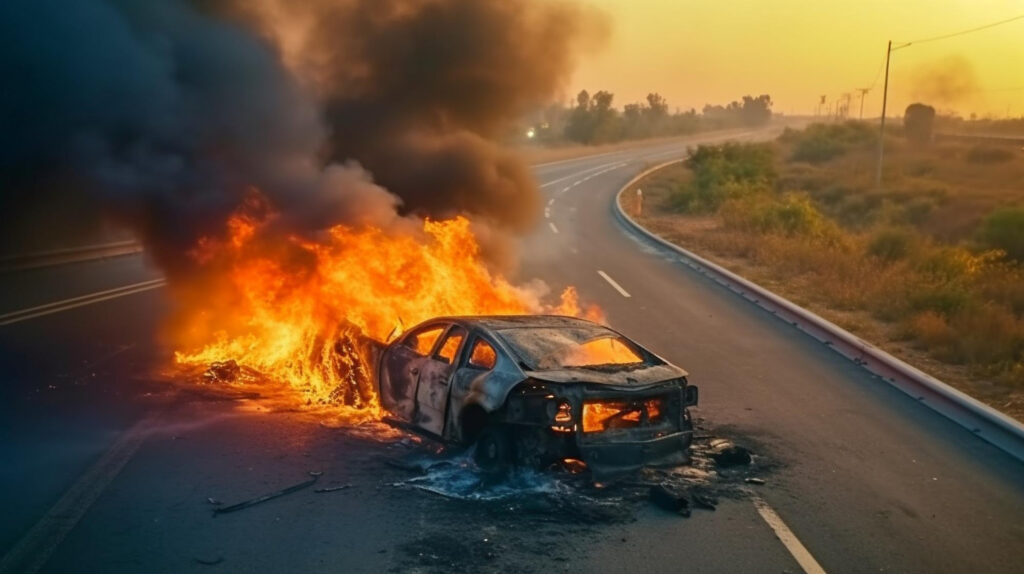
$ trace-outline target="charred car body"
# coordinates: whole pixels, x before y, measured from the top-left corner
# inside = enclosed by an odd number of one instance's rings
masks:
[[[595,475],[608,475],[650,465],[668,465],[686,462],[693,431],[687,407],[697,404],[697,388],[688,384],[687,373],[609,328],[582,319],[556,316],[490,316],[437,318],[418,325],[388,345],[381,354],[377,371],[381,404],[401,422],[447,443],[476,444],[475,461],[488,471],[514,463],[541,466],[566,458],[582,459]]]

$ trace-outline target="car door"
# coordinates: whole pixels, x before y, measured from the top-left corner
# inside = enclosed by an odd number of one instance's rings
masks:
[[[429,361],[436,343],[449,325],[444,323],[435,323],[417,328],[389,347],[385,352],[381,362],[381,374],[380,397],[382,406],[399,419],[412,423],[417,410],[417,387],[421,371],[425,363]]]
[[[467,333],[466,329],[454,324],[439,342],[430,358],[421,363],[416,398],[417,410],[414,421],[420,427],[439,436],[443,434],[451,377],[459,358]]]

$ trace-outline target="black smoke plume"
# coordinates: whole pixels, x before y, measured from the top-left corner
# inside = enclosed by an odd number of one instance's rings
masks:
[[[5,244],[22,239],[26,230],[45,235],[73,222],[93,221],[102,212],[130,225],[171,273],[190,264],[187,254],[200,237],[222,235],[226,218],[257,188],[282,213],[281,224],[306,232],[337,223],[392,224],[406,214],[444,216],[464,212],[500,229],[523,230],[532,222],[539,198],[526,168],[516,157],[493,144],[522,112],[555,96],[572,67],[579,40],[597,19],[570,4],[521,0],[355,0],[299,2],[248,2],[157,0],[10,0],[0,4],[0,69],[5,85],[0,92],[0,206]]]

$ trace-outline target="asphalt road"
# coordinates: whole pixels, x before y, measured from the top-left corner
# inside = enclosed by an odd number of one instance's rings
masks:
[[[749,485],[750,494],[725,497],[717,510],[683,519],[644,505],[633,505],[625,518],[574,503],[538,511],[519,500],[483,503],[449,498],[393,484],[409,481],[409,471],[386,463],[420,448],[409,440],[380,442],[363,436],[378,429],[336,429],[319,414],[241,412],[233,402],[168,394],[166,384],[152,379],[152,365],[166,359],[159,344],[159,323],[170,307],[159,284],[143,283],[160,277],[139,255],[11,274],[0,285],[0,314],[131,285],[144,285],[136,292],[0,326],[0,490],[5,511],[0,522],[0,551],[9,552],[0,572],[276,572],[280,571],[399,572],[493,571],[620,572],[627,570],[714,572],[797,572],[817,566],[827,572],[1017,572],[1024,560],[1024,466],[768,314],[676,263],[672,257],[625,232],[612,218],[613,193],[646,165],[681,155],[687,144],[674,143],[534,166],[548,209],[536,232],[524,240],[521,279],[542,278],[556,291],[570,284],[604,309],[611,324],[687,370],[702,392],[698,414],[707,433],[732,438],[753,448],[766,485]],[[213,517],[208,497],[230,503],[306,480],[310,471],[323,471],[320,484],[352,487],[329,493],[301,492],[236,513]]]

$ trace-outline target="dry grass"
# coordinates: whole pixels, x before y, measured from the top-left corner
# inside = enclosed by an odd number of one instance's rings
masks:
[[[979,229],[992,212],[1024,203],[1024,153],[1009,147],[1013,159],[978,162],[977,156],[1005,158],[1005,153],[980,152],[969,143],[945,144],[924,150],[909,149],[901,139],[887,142],[888,155],[883,190],[872,187],[873,146],[853,144],[831,158],[812,163],[793,161],[794,134],[775,143],[775,177],[771,191],[737,195],[702,213],[681,213],[679,195],[693,193],[694,173],[683,164],[665,168],[636,184],[645,190],[644,226],[672,241],[696,251],[822,315],[1002,411],[1024,421],[1024,265],[978,243]],[[622,207],[634,213],[634,193],[625,193]]]

